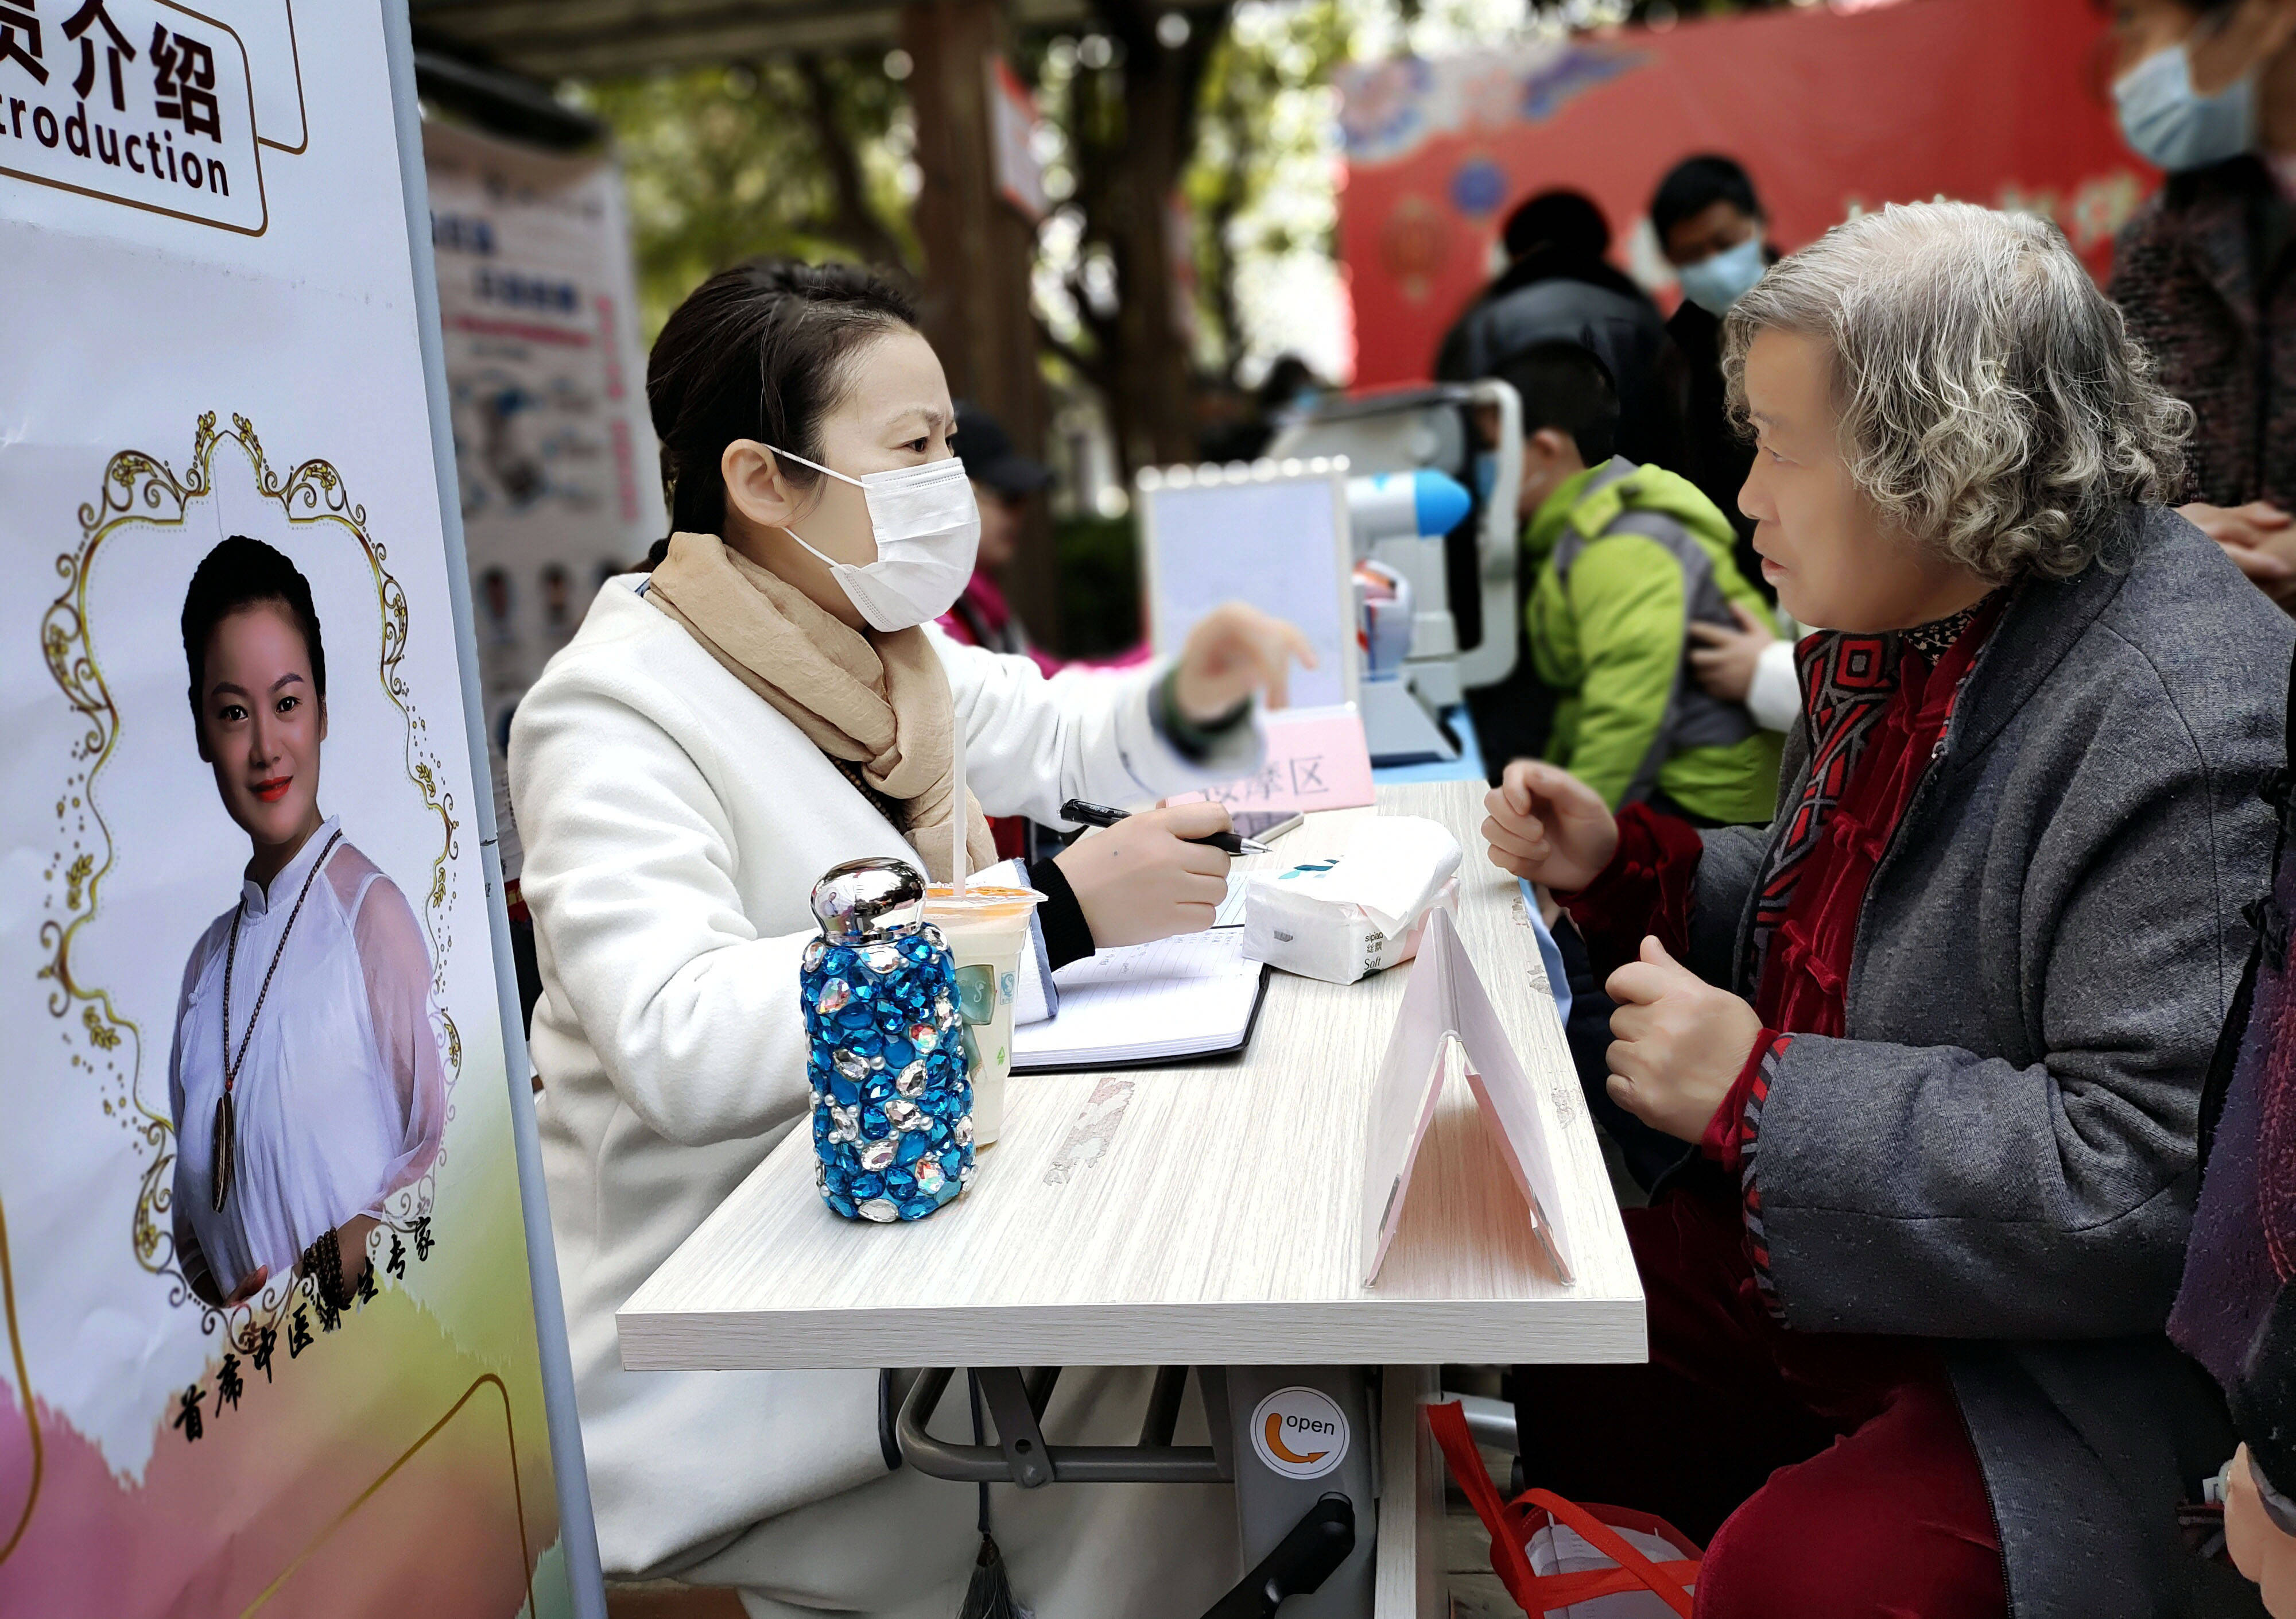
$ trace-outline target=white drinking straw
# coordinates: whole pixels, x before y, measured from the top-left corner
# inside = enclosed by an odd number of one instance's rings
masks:
[[[954,896],[961,900],[965,895],[968,856],[967,841],[969,814],[966,783],[966,752],[964,719],[961,714],[953,714],[953,758],[954,795],[952,817],[952,884]]]

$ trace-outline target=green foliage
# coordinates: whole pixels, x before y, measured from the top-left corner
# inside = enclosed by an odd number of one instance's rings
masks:
[[[808,54],[570,86],[572,99],[611,125],[628,185],[644,333],[649,339],[678,300],[710,272],[747,257],[855,258],[914,267],[921,259],[909,211],[916,184],[914,127],[904,85],[889,78],[873,50],[845,54]],[[1190,12],[1197,29],[1220,29],[1196,99],[1194,150],[1180,184],[1192,217],[1199,308],[1198,366],[1229,381],[1248,354],[1265,360],[1280,343],[1251,332],[1250,308],[1283,304],[1286,267],[1331,259],[1336,218],[1330,73],[1348,57],[1408,48],[1456,49],[1522,26],[1519,0],[1242,0],[1229,21],[1220,11]],[[1057,201],[1092,188],[1091,155],[1124,147],[1123,43],[1097,69],[1079,62],[1078,35],[1107,37],[1106,23],[1020,32],[1014,60],[1062,139],[1047,174]],[[1054,336],[1067,342],[1080,336],[1075,307],[1116,292],[1103,248],[1070,222],[1048,228],[1039,287]],[[1533,0],[1531,13],[1553,26],[1650,21],[1794,3],[1798,0]]]
[[[1331,183],[1332,98],[1328,87],[1332,70],[1351,54],[1361,7],[1339,0],[1254,1],[1238,7],[1208,67],[1201,95],[1197,147],[1181,184],[1193,230],[1201,318],[1200,362],[1229,382],[1256,346],[1246,311],[1243,283],[1299,256],[1332,259],[1338,216]]]
[[[759,255],[917,262],[904,176],[913,136],[906,95],[872,57],[782,58],[753,66],[714,67],[576,86],[577,100],[611,125],[627,185],[646,341],[691,288],[724,266]],[[850,165],[849,186],[840,183],[839,161]]]
[[[1185,276],[1176,278],[1171,204],[1195,145],[1203,70],[1225,34],[1229,0],[1185,12],[1160,9],[1160,0],[1097,0],[1095,17],[1080,36],[1066,29],[1022,35],[1017,56],[1036,86],[1046,193],[1057,206],[1039,233],[1033,300],[1048,346],[1070,371],[1100,392],[1122,460],[1185,456],[1194,435],[1186,414],[1192,333],[1199,324]]]
[[[1055,522],[1054,543],[1060,579],[1060,606],[1063,651],[1070,658],[1108,657],[1139,644],[1144,634],[1136,535],[1133,519],[1075,516]]]

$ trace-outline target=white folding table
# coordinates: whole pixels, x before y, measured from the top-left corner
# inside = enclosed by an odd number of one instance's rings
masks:
[[[1365,1104],[1392,1029],[1408,966],[1343,988],[1275,973],[1247,1052],[1196,1064],[1012,1078],[1002,1140],[980,1153],[977,1179],[963,1201],[914,1226],[845,1222],[815,1191],[810,1131],[796,1130],[627,1302],[618,1318],[624,1365],[632,1369],[1146,1366],[1196,1368],[1210,1418],[1229,1377],[1255,1392],[1282,1366],[1361,1413],[1365,1471],[1354,1474],[1358,1552],[1324,1590],[1285,1606],[1290,1615],[1431,1619],[1444,1612],[1439,1547],[1442,1468],[1417,1408],[1436,1392],[1439,1363],[1641,1361],[1645,1356],[1644,1302],[1517,884],[1482,858],[1480,785],[1451,782],[1380,788],[1378,810],[1443,821],[1465,849],[1458,927],[1537,1093],[1554,1158],[1575,1277],[1565,1284],[1539,1258],[1521,1196],[1455,1071],[1420,1156],[1398,1234],[1376,1284],[1363,1286],[1358,1254]],[[1290,1523],[1300,1488],[1264,1471],[1214,1420],[1214,1445],[1237,1485],[1248,1569]],[[1261,860],[1288,863],[1338,850],[1360,810],[1316,814]]]

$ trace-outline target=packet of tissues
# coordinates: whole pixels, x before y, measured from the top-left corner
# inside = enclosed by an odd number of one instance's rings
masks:
[[[1382,816],[1359,822],[1342,854],[1283,870],[1256,874],[1246,887],[1243,955],[1298,974],[1343,985],[1414,957],[1428,915],[1438,903],[1456,911],[1462,848],[1448,829],[1423,818]]]

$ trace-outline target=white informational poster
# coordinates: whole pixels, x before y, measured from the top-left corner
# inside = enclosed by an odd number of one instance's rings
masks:
[[[487,859],[486,768],[473,754],[457,623],[466,600],[426,371],[428,248],[408,224],[420,202],[404,9],[390,1],[0,0],[0,259],[12,314],[0,381],[0,1615],[500,1615],[594,1612],[594,1552],[578,1484],[562,1501],[551,1429],[570,1438],[569,1405],[545,1389],[565,1357],[540,1193],[519,1173],[533,1136],[525,1063],[508,1073]]]
[[[1265,462],[1258,469],[1147,469],[1138,478],[1138,508],[1152,641],[1159,653],[1177,655],[1194,625],[1223,602],[1241,600],[1298,627],[1316,652],[1316,666],[1292,671],[1288,698],[1298,708],[1324,708],[1357,700],[1358,655],[1353,602],[1352,565],[1344,470],[1275,473]]]
[[[499,769],[512,711],[547,659],[571,637],[603,579],[631,567],[667,530],[656,445],[647,412],[627,219],[619,170],[606,153],[568,155],[517,144],[433,120],[422,131],[461,504],[473,591],[489,748]],[[514,828],[504,828],[508,875],[518,875]]]

